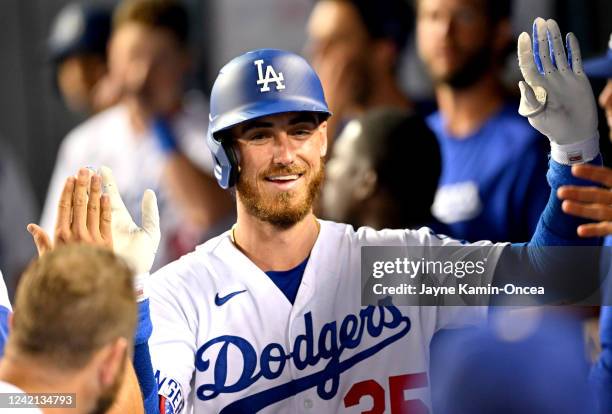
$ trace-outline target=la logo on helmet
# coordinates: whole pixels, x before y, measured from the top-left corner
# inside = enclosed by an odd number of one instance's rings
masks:
[[[269,82],[276,82],[276,90],[281,90],[285,89],[284,81],[284,77],[282,72],[277,73],[271,65],[266,65],[266,72],[264,77],[262,64],[263,66],[264,60],[261,59],[254,61],[254,65],[257,65],[258,75],[257,85],[263,85],[260,89],[261,92],[266,92],[270,91]]]

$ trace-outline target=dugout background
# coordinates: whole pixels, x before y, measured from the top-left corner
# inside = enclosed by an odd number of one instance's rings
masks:
[[[54,91],[51,68],[46,55],[46,39],[53,17],[68,0],[0,0],[0,140],[9,146],[24,165],[39,202],[43,202],[59,144],[68,131],[82,120],[67,111]],[[304,42],[305,24],[314,0],[184,0],[191,12],[193,49],[196,53],[197,70],[190,85],[207,91],[219,67],[230,58],[246,50],[258,47],[272,47],[300,51]],[[612,29],[612,1],[605,0],[515,0],[513,20],[516,34],[524,30],[530,32],[532,19],[538,15],[557,19],[563,31],[574,31],[579,38],[584,58],[604,52]],[[415,58],[412,40],[405,56],[401,77],[406,89],[412,96],[421,98],[430,96],[431,90],[421,66]],[[508,80],[513,81],[519,76],[515,58],[508,61]],[[603,140],[605,153],[612,155],[608,139]],[[606,138],[605,119],[600,117],[600,128]],[[604,83],[593,83],[594,91],[597,95]],[[612,156],[606,156],[606,163],[612,164]],[[111,0],[95,2],[113,4]]]

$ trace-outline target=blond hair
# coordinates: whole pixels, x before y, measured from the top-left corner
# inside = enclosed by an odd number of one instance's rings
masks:
[[[27,356],[37,358],[57,367],[77,369],[87,363],[98,349],[121,337],[132,340],[137,318],[137,312],[132,273],[125,262],[108,250],[85,245],[71,245],[57,248],[30,264],[23,276],[17,290],[12,329],[9,337],[8,350]]]

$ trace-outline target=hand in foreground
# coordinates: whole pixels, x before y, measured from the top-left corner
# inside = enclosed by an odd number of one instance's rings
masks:
[[[597,221],[597,222],[580,225],[577,230],[579,236],[584,237],[596,237],[612,235],[612,190],[612,169],[605,167],[600,167],[588,164],[572,166],[572,174],[576,177],[592,181],[601,184],[605,187],[563,186],[559,188],[557,194],[560,199],[564,200],[562,204],[562,208],[565,213],[580,217]]]
[[[28,231],[32,234],[39,256],[51,250],[55,245],[80,242],[96,245],[112,249],[113,245],[111,228],[112,224],[110,198],[102,193],[102,179],[99,175],[93,174],[88,168],[81,168],[76,177],[69,177],[66,181],[59,202],[53,242],[49,236],[40,226],[31,223],[27,227]]]
[[[548,137],[553,144],[565,146],[595,139],[598,135],[597,128],[597,116],[595,100],[590,84],[583,70],[579,44],[573,33],[568,33],[566,38],[567,56],[559,28],[555,21],[536,18],[533,27],[533,41],[527,33],[521,33],[518,40],[518,57],[520,69],[525,81],[520,81],[521,99],[519,113],[527,117],[531,125],[540,132]],[[553,157],[556,161],[566,164],[589,161],[598,154],[598,145],[595,143],[572,154],[572,148],[566,148],[561,160],[555,158],[555,146],[553,145]]]
[[[142,228],[135,224],[120,195],[111,170],[107,166],[100,169],[104,191],[109,196],[113,219],[111,228],[114,247],[114,251],[125,259],[131,266],[136,275],[145,274],[149,272],[153,263],[160,239],[159,215],[155,193],[151,190],[145,190],[141,204],[141,214]]]

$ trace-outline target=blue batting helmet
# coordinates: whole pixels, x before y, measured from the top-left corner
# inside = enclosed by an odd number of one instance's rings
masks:
[[[54,21],[48,42],[49,53],[52,61],[59,62],[72,55],[83,53],[91,53],[105,56],[107,43],[109,39],[111,30],[111,9],[100,6],[90,6],[83,3],[70,3],[59,12]]]
[[[238,174],[238,161],[230,142],[223,142],[218,133],[244,122],[265,116],[289,112],[309,112],[322,113],[326,118],[330,115],[320,80],[312,68],[302,57],[287,51],[271,49],[261,49],[251,51],[233,59],[220,70],[211,91],[209,123],[207,142],[215,160],[215,176],[221,187],[226,189],[235,185]]]

